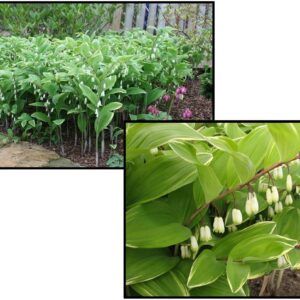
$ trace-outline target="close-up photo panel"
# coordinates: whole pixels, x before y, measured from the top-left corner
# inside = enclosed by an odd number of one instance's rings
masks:
[[[126,123],[125,217],[125,255],[124,294],[125,298],[138,297],[273,297],[277,296],[288,297],[300,295],[300,272],[300,123],[213,122],[143,123]]]
[[[19,168],[123,168],[124,164],[124,121],[129,120],[209,120],[213,119],[214,99],[213,49],[213,2],[169,3],[157,2],[123,3],[83,3],[0,3],[0,167]]]

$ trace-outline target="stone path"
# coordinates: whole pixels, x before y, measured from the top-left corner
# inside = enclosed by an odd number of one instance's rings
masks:
[[[73,162],[67,159],[61,157],[55,152],[46,149],[39,145],[33,144],[26,142],[20,142],[18,143],[10,143],[1,147],[0,148],[0,167],[13,167],[17,168],[28,167],[36,167],[34,168],[42,167],[46,168],[49,167],[53,168],[68,167],[80,167],[80,165]]]

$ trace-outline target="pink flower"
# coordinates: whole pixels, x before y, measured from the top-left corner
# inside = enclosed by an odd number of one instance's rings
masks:
[[[155,107],[157,106],[150,105],[147,110],[148,110],[148,112],[154,115],[159,115],[160,113],[160,111]]]
[[[176,90],[176,94],[186,94],[187,92],[187,88],[183,86],[182,87],[178,87]]]
[[[183,113],[183,115],[182,113],[183,118],[191,118],[193,116],[192,111],[188,108],[186,108]]]
[[[181,92],[182,94],[186,94],[187,92],[187,88],[183,86],[181,88]]]
[[[164,95],[163,98],[164,101],[166,102],[170,101],[171,98],[170,95]]]

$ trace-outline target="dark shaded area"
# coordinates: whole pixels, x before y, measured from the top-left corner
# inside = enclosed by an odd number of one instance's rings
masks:
[[[267,289],[264,295],[264,296],[275,297],[273,296],[280,297],[293,297],[300,296],[300,271],[296,271],[286,270],[284,273],[282,281],[280,287],[276,292],[277,293],[273,294]],[[262,278],[258,278],[258,279],[251,280],[249,284],[251,292],[251,296],[257,297],[259,294],[262,284]]]

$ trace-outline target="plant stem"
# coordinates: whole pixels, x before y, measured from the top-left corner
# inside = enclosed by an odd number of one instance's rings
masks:
[[[262,287],[261,288],[259,294],[260,297],[263,296],[267,286],[269,282],[270,277],[271,276],[267,275],[263,277]]]
[[[209,202],[203,205],[196,210],[191,216],[188,222],[187,221],[187,225],[190,225],[196,217],[200,214],[202,210],[208,206],[212,202],[222,199],[227,196],[248,186],[255,181],[269,172],[278,167],[298,159],[300,158],[300,154],[299,153],[296,157],[288,161],[284,162],[277,163],[270,167],[262,170],[255,175],[255,176],[245,183],[240,184],[234,188],[228,189],[223,192]]]
[[[99,136],[100,135],[96,134],[96,150],[95,155],[96,163],[96,167],[100,166],[99,165],[99,155],[98,142]]]

